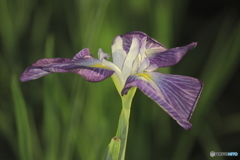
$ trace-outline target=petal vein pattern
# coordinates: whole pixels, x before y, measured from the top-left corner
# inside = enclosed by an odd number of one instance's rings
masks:
[[[82,76],[88,81],[92,82],[96,82],[101,81],[112,75],[115,72],[110,69],[102,65],[101,61],[97,59],[94,59],[89,52],[88,48],[81,50],[80,52],[75,55],[73,59],[65,58],[55,58],[41,59],[37,61],[37,62],[33,64],[24,71],[20,78],[21,81],[25,82],[31,80],[33,80],[52,73],[63,73],[70,72],[78,74]]]
[[[157,67],[168,67],[177,64],[183,57],[188,51],[189,50],[194,48],[198,44],[195,42],[192,43],[185,46],[173,48],[166,50],[162,52],[159,52],[149,55],[149,59],[151,64],[155,64],[159,66]]]
[[[176,75],[163,74],[155,72],[151,72],[149,73],[143,73],[130,76],[127,80],[122,93],[123,95],[126,94],[129,89],[134,86],[138,88],[150,98],[153,100],[161,107],[185,129],[190,129],[191,125],[189,121],[194,110],[203,86],[202,82],[197,79],[191,77]]]
[[[126,52],[127,53],[129,52],[132,41],[132,40],[134,37],[140,39],[144,38],[142,37],[147,37],[146,46],[145,45],[147,55],[150,55],[156,53],[162,52],[168,49],[163,45],[154,39],[150,37],[146,34],[140,31],[132,31],[134,32],[130,32],[122,35],[121,36],[123,40],[123,48]]]

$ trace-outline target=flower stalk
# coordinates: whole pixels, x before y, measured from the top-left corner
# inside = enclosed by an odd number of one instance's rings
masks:
[[[112,78],[117,90],[121,98],[122,104],[122,109],[119,118],[118,126],[116,134],[116,136],[112,138],[111,142],[109,144],[107,152],[105,156],[105,160],[124,160],[125,156],[126,147],[128,134],[129,126],[129,122],[131,107],[132,101],[135,94],[137,88],[136,87],[132,87],[129,91],[127,95],[122,96],[121,94],[122,88],[121,83],[115,74],[111,76],[113,77]]]
[[[116,136],[120,138],[121,142],[121,145],[119,155],[119,160],[124,160],[126,148],[128,134],[129,126],[129,121],[131,108],[132,100],[134,96],[136,91],[136,86],[129,91],[127,95],[121,97],[122,101],[122,110],[119,118],[119,122],[117,131]]]

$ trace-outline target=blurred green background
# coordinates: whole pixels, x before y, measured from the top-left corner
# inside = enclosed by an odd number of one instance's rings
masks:
[[[240,1],[192,0],[111,0],[68,0],[63,1],[51,0],[0,0],[0,131],[0,160],[97,160],[102,159],[111,138],[115,135],[121,107],[121,102],[111,78],[98,83],[91,83],[86,81],[81,77],[72,73],[60,74],[52,74],[38,80],[23,83],[19,82],[19,77],[26,67],[42,58],[59,57],[72,58],[79,50],[88,47],[93,55],[97,57],[98,48],[102,48],[105,52],[111,53],[111,45],[115,36],[132,31],[143,31],[169,48],[185,45],[191,42],[198,42],[198,46],[192,50],[176,65],[170,68],[159,69],[160,72],[191,76],[201,79],[205,85],[198,104],[191,120],[193,126],[190,131],[186,131],[182,128],[152,101],[141,92],[137,92],[133,102],[126,156],[126,160],[182,160],[189,159],[193,160],[212,159],[209,155],[210,151],[223,152],[236,151],[240,154],[240,102],[239,97],[240,83]],[[232,157],[216,157],[213,159],[232,159]]]

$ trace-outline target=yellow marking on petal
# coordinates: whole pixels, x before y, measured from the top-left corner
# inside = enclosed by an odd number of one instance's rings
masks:
[[[111,68],[105,66],[101,64],[96,64],[94,65],[89,65],[89,67],[101,68],[111,70],[113,69],[109,69]]]
[[[151,83],[151,85],[155,88],[155,92],[159,93],[157,94],[162,94],[159,90],[158,86],[156,84],[151,77],[149,73],[140,73],[135,75],[141,76],[141,79],[143,77],[144,78]]]
[[[152,80],[149,73],[138,73],[140,74],[135,74],[142,77],[143,77],[149,81],[153,81]]]

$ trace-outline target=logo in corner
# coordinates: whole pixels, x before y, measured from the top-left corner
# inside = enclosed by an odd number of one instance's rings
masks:
[[[211,151],[210,154],[211,157],[214,157],[215,156],[215,152],[213,151]]]

